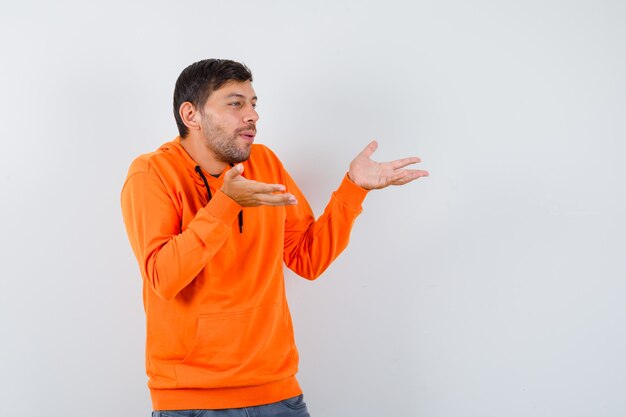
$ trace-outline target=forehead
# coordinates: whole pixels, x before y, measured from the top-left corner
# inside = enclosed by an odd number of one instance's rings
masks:
[[[228,81],[218,89],[212,92],[213,93],[209,96],[209,100],[214,99],[218,99],[216,100],[227,98],[231,96],[238,96],[249,100],[256,99],[256,94],[251,82],[249,81],[242,82],[238,81]]]

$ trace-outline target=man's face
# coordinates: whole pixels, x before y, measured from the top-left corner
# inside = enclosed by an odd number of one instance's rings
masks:
[[[211,93],[200,113],[202,118],[201,123],[201,128],[205,144],[218,160],[231,164],[242,162],[249,158],[252,143],[256,134],[256,123],[259,117],[255,109],[257,98],[250,81],[243,82],[231,81]]]

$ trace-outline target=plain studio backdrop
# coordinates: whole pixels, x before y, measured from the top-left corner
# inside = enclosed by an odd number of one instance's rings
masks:
[[[141,278],[123,227],[119,197],[129,164],[137,155],[152,151],[177,134],[170,103],[176,78],[185,66],[210,56],[244,61],[253,71],[261,116],[257,141],[272,147],[299,184],[318,216],[355,156],[373,137],[381,144],[373,158],[385,160],[417,155],[432,175],[408,186],[369,193],[348,248],[321,278],[313,283],[285,273],[301,358],[299,377],[312,417],[363,416],[439,417],[626,416],[626,167],[626,3],[617,0],[445,1],[283,1],[19,2],[3,0],[0,6],[0,139],[1,232],[0,297],[0,416],[148,416],[151,409],[144,368],[144,315],[141,300]]]

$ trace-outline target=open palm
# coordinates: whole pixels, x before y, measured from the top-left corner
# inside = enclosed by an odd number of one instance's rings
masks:
[[[356,184],[367,190],[377,189],[381,189],[391,185],[404,185],[418,178],[430,175],[426,170],[403,169],[408,166],[422,161],[416,157],[410,157],[382,163],[374,161],[369,157],[376,151],[378,145],[376,141],[371,141],[363,151],[359,153],[351,163],[348,175],[351,180]]]

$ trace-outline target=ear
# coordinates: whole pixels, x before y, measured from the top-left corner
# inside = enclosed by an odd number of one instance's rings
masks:
[[[200,130],[201,123],[201,116],[194,105],[190,102],[183,102],[179,108],[179,114],[183,122],[187,127],[191,131],[196,130]]]

